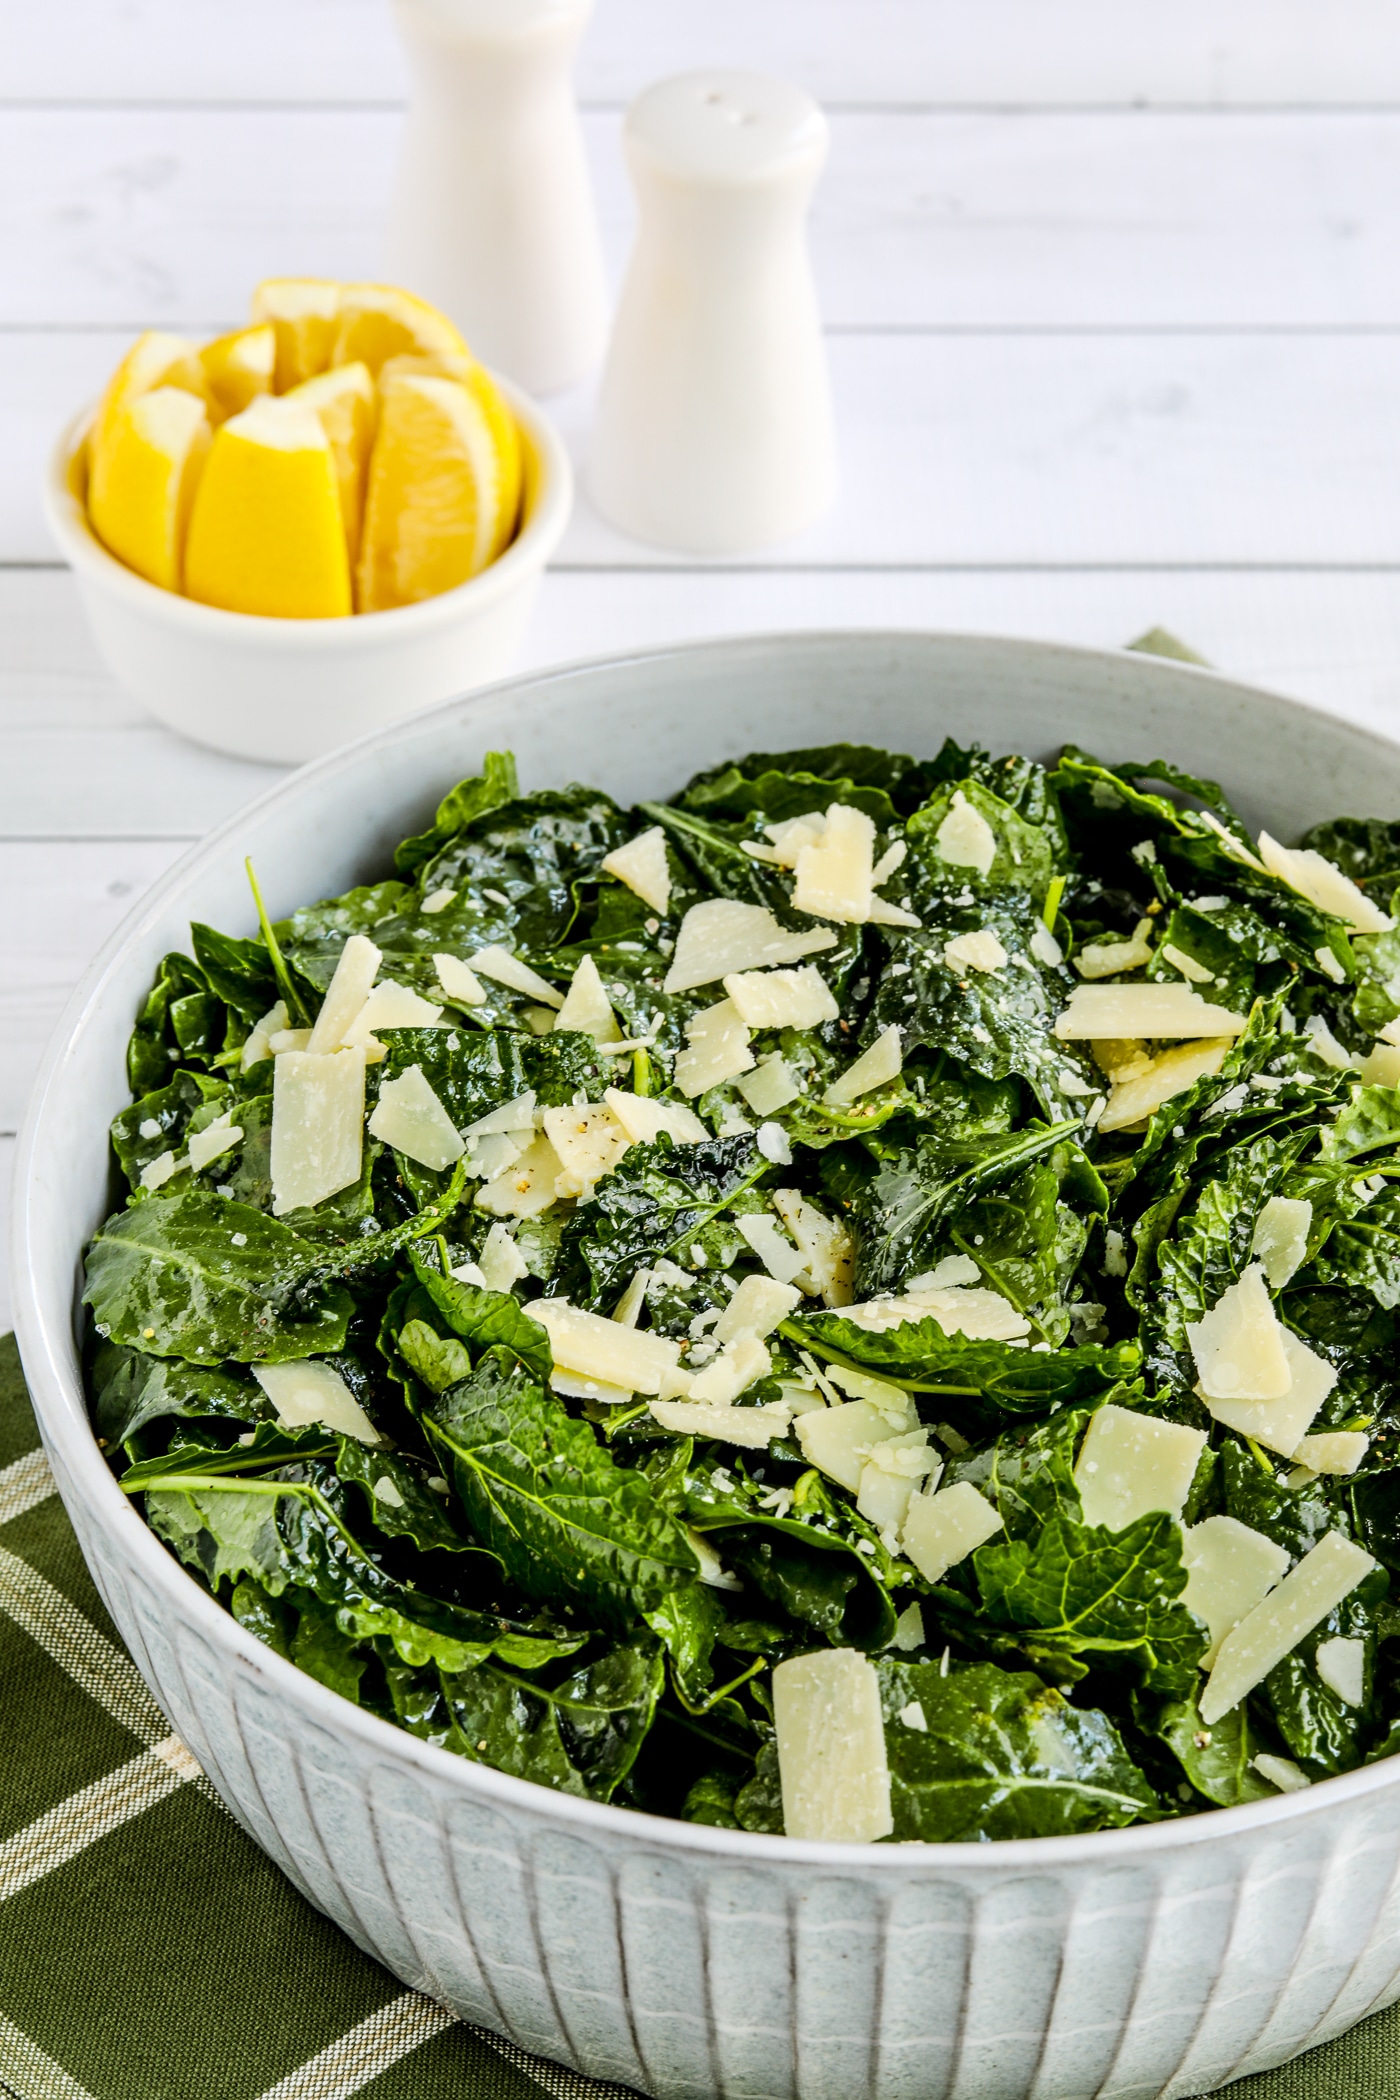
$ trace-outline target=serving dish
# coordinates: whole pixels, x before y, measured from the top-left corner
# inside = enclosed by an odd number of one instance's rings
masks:
[[[99,957],[70,1005],[46,1060],[19,1152],[16,1243],[20,1341],[44,1440],[85,1555],[138,1666],[236,1816],[306,1895],[404,1980],[533,2050],[657,2095],[904,2099],[1195,2095],[1324,2040],[1400,1994],[1400,1769],[1382,1763],[1288,1796],[1165,1825],[984,1847],[838,1847],[675,1824],[550,1793],[434,1751],[342,1702],[248,1637],[164,1552],[112,1481],[88,1427],[74,1336],[81,1243],[106,1211],[105,1126],[125,1098],[120,1054],[158,956],[184,942],[189,917],[244,925],[243,855],[254,855],[272,912],[363,878],[485,749],[513,744],[527,786],[590,777],[626,801],[740,750],[860,737],[926,751],[949,732],[1041,756],[1065,740],[1163,757],[1223,779],[1248,818],[1290,838],[1338,807],[1380,816],[1400,812],[1400,748],[1308,709],[1184,666],[1037,644],[959,636],[860,634],[740,640],[561,670],[456,700],[322,761],[235,818],[166,875]]]
[[[164,723],[194,740],[238,757],[299,764],[455,693],[495,680],[511,667],[545,568],[567,525],[573,501],[573,474],[563,440],[548,417],[519,387],[492,373],[521,428],[529,462],[523,524],[498,560],[466,583],[414,605],[338,619],[280,619],[225,611],[164,590],[136,574],[108,551],[90,527],[77,476],[79,449],[94,411],[90,404],[65,427],[50,457],[43,490],[46,519],[60,550],[75,572],[82,602],[107,667],[126,689]]]

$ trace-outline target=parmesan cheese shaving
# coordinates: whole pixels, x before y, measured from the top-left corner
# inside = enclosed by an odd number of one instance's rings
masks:
[[[562,1173],[556,1184],[556,1196],[577,1196],[613,1170],[633,1142],[629,1134],[606,1102],[546,1109],[543,1118],[544,1130],[562,1164]]]
[[[486,990],[470,967],[458,957],[445,953],[436,953],[433,958],[437,979],[446,999],[455,1004],[470,1009],[486,1003],[488,998]]]
[[[287,1029],[290,1017],[285,1003],[280,997],[269,1012],[256,1022],[242,1046],[240,1065],[241,1071],[246,1072],[255,1064],[272,1055],[271,1036]]]
[[[664,1132],[678,1144],[694,1144],[706,1141],[711,1134],[694,1112],[680,1104],[666,1102],[609,1088],[605,1091],[604,1100],[633,1142],[652,1142]]]
[[[789,1066],[779,1052],[773,1052],[760,1060],[753,1071],[739,1077],[736,1082],[737,1089],[753,1112],[761,1116],[770,1116],[799,1097],[801,1090]]]
[[[1086,944],[1072,959],[1074,967],[1082,978],[1094,980],[1115,976],[1124,971],[1140,968],[1151,960],[1153,954],[1150,938],[1152,921],[1144,917],[1138,923],[1130,939]]]
[[[1288,1455],[1315,1474],[1348,1476],[1354,1473],[1366,1457],[1370,1444],[1369,1435],[1359,1431],[1333,1431],[1305,1435]]]
[[[856,1250],[851,1235],[839,1220],[832,1219],[794,1189],[774,1190],[773,1204],[804,1259],[805,1267],[780,1279],[794,1281],[809,1295],[820,1296],[828,1307],[844,1307],[850,1304]],[[772,1273],[778,1274],[759,1247],[754,1247]]]
[[[375,985],[366,998],[359,1013],[343,1033],[342,1042],[348,1047],[378,1048],[375,1031],[379,1029],[420,1028],[436,1025],[441,1016],[442,1008],[425,1000],[409,988],[389,980]]]
[[[758,1338],[750,1333],[741,1333],[725,1342],[720,1354],[694,1376],[688,1397],[694,1402],[714,1406],[729,1406],[752,1385],[768,1375],[771,1368],[769,1352]]]
[[[1225,1636],[1200,1699],[1200,1714],[1208,1728],[1229,1712],[1378,1565],[1374,1558],[1336,1531],[1329,1531],[1278,1586]]]
[[[1007,961],[1007,952],[997,934],[990,927],[958,935],[947,942],[944,951],[945,964],[956,971],[972,969],[985,973],[1001,972]]]
[[[380,950],[364,936],[356,934],[346,941],[312,1029],[307,1049],[314,1054],[330,1053],[342,1046],[347,1031],[356,1019],[370,992],[382,958]]]
[[[827,1088],[822,1098],[826,1106],[847,1107],[861,1096],[898,1077],[902,1069],[902,1053],[899,1027],[891,1026]]]
[[[1284,1349],[1283,1332],[1267,1288],[1262,1265],[1256,1263],[1247,1268],[1239,1281],[1227,1288],[1201,1320],[1185,1328],[1203,1393],[1210,1399],[1261,1401],[1281,1398],[1289,1391],[1293,1377]]]
[[[828,1649],[783,1661],[772,1672],[772,1697],[785,1830],[788,1837],[828,1842],[866,1843],[891,1834],[890,1784],[878,1677],[868,1658],[850,1649]]]
[[[555,1024],[558,1029],[576,1030],[588,1034],[599,1044],[621,1042],[621,1033],[595,961],[586,954],[576,967]]]
[[[669,910],[671,878],[664,833],[657,825],[643,832],[623,846],[612,851],[601,862],[602,869],[622,882],[657,914],[664,917]]]
[[[767,908],[716,897],[691,907],[681,922],[675,953],[663,987],[667,996],[714,982],[729,974],[788,965],[836,944],[838,937],[830,928],[815,928],[798,934],[782,926]]]
[[[475,972],[554,1009],[562,1008],[565,998],[541,976],[501,946],[492,944],[475,953],[469,960]]]
[[[199,1132],[191,1132],[188,1138],[188,1158],[191,1169],[197,1173],[243,1141],[244,1133],[241,1127],[232,1124],[232,1110],[221,1115]]]
[[[839,1018],[839,1005],[816,966],[808,965],[803,968],[729,974],[723,979],[724,989],[745,1024],[752,1028],[778,1029],[783,1028],[808,1029]]]
[[[1230,1039],[1226,1038],[1184,1044],[1141,1066],[1134,1064],[1123,1068],[1125,1076],[1112,1086],[1106,1108],[1098,1120],[1098,1129],[1105,1133],[1142,1124],[1167,1102],[1192,1086],[1199,1078],[1220,1072],[1230,1047]]]
[[[869,919],[872,899],[874,824],[866,812],[835,802],[826,811],[826,822],[820,834],[803,845],[797,854],[793,905],[800,911],[844,923],[862,923]]]
[[[927,1581],[939,1582],[947,1571],[1003,1528],[1000,1514],[971,1483],[963,1481],[929,1494],[917,1494],[911,1500],[901,1536],[904,1552]]]
[[[1304,1261],[1314,1208],[1309,1200],[1273,1196],[1264,1204],[1257,1219],[1251,1243],[1251,1252],[1260,1262],[1269,1285],[1273,1290],[1283,1289]]]
[[[781,1282],[770,1276],[749,1275],[740,1282],[714,1329],[715,1339],[723,1344],[746,1332],[763,1340],[776,1329],[801,1301],[801,1292],[789,1283]]]
[[[441,1172],[463,1156],[465,1144],[420,1066],[414,1064],[399,1077],[384,1082],[368,1127],[372,1135],[426,1168]]]
[[[878,1299],[844,1307],[843,1316],[873,1334],[888,1332],[907,1322],[932,1317],[946,1334],[965,1334],[969,1339],[1016,1340],[1029,1336],[1030,1324],[1007,1299],[985,1288],[950,1287],[914,1292],[909,1288],[903,1297]]]
[[[555,1364],[559,1369],[635,1392],[654,1396],[659,1391],[664,1374],[678,1366],[679,1343],[654,1333],[630,1328],[605,1317],[575,1308],[562,1298],[532,1299],[524,1310],[548,1332]]]
[[[1077,985],[1054,1025],[1054,1034],[1061,1040],[1144,1038],[1164,1040],[1238,1036],[1245,1028],[1246,1018],[1208,1001],[1186,984],[1171,982]]]
[[[1279,1329],[1291,1382],[1285,1396],[1261,1400],[1204,1398],[1213,1418],[1284,1456],[1296,1457],[1306,1431],[1336,1383],[1336,1370],[1287,1329]]]
[[[657,1398],[649,1402],[649,1412],[660,1425],[675,1434],[714,1439],[749,1449],[765,1449],[772,1440],[785,1434],[790,1420],[790,1410],[785,1403],[777,1402],[758,1407],[736,1407]]]
[[[479,1258],[479,1266],[485,1287],[493,1291],[506,1292],[529,1273],[528,1263],[506,1225],[498,1222],[490,1227],[482,1246]]]
[[[546,1133],[540,1131],[520,1154],[492,1176],[477,1196],[478,1207],[497,1217],[528,1218],[539,1214],[556,1200],[556,1184],[564,1168]]]
[[[273,1112],[270,1147],[270,1173],[275,1217],[303,1207],[313,1207],[358,1180],[361,1169],[364,1117],[365,1052],[361,1048],[323,1054],[310,1051],[289,1052],[277,1058],[274,1068]]]
[[[1315,1663],[1319,1679],[1345,1704],[1355,1707],[1362,1706],[1365,1697],[1366,1647],[1364,1640],[1355,1638],[1335,1637],[1318,1644],[1315,1655]]]
[[[799,1414],[794,1427],[805,1457],[813,1465],[853,1493],[859,1488],[862,1470],[874,1447],[892,1437],[917,1431],[919,1425],[912,1401],[900,1395],[908,1404],[894,1416],[891,1410],[869,1399],[855,1399],[833,1407]]]
[[[1207,1439],[1206,1433],[1111,1404],[1100,1407],[1090,1420],[1073,1473],[1086,1524],[1120,1532],[1145,1513],[1163,1512],[1179,1518],[1187,1498]]]
[[[253,1366],[253,1375],[271,1403],[281,1426],[290,1429],[318,1425],[372,1446],[383,1441],[338,1371],[332,1365],[312,1358],[294,1362]]]
[[[764,1265],[770,1276],[783,1286],[791,1284],[807,1265],[807,1257],[784,1237],[771,1217],[756,1213],[739,1215],[734,1220],[735,1227]]]
[[[1259,855],[1268,871],[1290,886],[1323,913],[1341,920],[1352,933],[1371,934],[1390,931],[1395,922],[1324,856],[1311,849],[1289,849],[1282,846],[1266,832],[1259,833]]]
[[[983,878],[989,874],[996,855],[996,836],[986,818],[967,800],[962,789],[954,792],[950,806],[937,831],[934,842],[939,856],[950,865],[973,868]]]
[[[749,1032],[732,1001],[727,999],[695,1014],[686,1025],[686,1046],[675,1059],[674,1080],[678,1090],[693,1099],[713,1087],[752,1068],[755,1062],[749,1044]]]
[[[1182,1557],[1188,1577],[1181,1601],[1206,1624],[1210,1639],[1202,1664],[1209,1669],[1226,1635],[1266,1597],[1287,1571],[1290,1555],[1280,1544],[1231,1517],[1219,1514],[1185,1530]]]

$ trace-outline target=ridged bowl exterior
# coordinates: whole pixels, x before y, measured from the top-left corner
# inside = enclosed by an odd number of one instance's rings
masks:
[[[243,927],[242,856],[252,852],[274,912],[360,879],[486,749],[514,744],[527,787],[583,776],[626,798],[671,790],[720,755],[849,737],[929,751],[944,732],[1042,753],[1062,740],[1162,756],[1226,780],[1250,814],[1290,836],[1325,814],[1400,814],[1400,750],[1287,702],[1170,664],[965,636],[843,635],[733,642],[550,674],[458,701],[297,774],[192,852],[135,911],[80,986],[50,1050],[21,1146],[16,1203],[19,1338],[45,1444],[89,1566],[142,1675],[236,1817],[304,1895],[404,1981],[528,2049],[667,2100],[1179,2100],[1323,2042],[1400,1995],[1400,1765],[1381,1765],[1247,1808],[1083,1838],[974,1846],[834,1847],[685,1826],[556,1795],[433,1750],[352,1707],[248,1637],[163,1550],[112,1481],[87,1424],[74,1337],[80,1247],[108,1206],[105,1124],[124,1100],[121,1048],[159,954],[182,943],[190,915]]]

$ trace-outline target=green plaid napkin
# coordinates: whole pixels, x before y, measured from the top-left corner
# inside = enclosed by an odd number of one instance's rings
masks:
[[[626,2092],[531,2057],[402,1986],[307,1905],[231,1819],[156,1705],[118,1640],[85,1568],[40,1447],[13,1337],[0,1337],[0,2100],[421,2100],[629,2100]],[[1400,2100],[1400,2007],[1290,2067],[1231,2086],[1231,2100]]]

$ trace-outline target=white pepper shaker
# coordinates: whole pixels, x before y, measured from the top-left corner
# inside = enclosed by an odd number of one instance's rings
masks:
[[[584,376],[600,361],[606,338],[608,302],[594,203],[570,77],[571,56],[591,12],[592,0],[395,0],[395,19],[411,65],[410,107],[390,219],[388,266],[392,278],[441,307],[462,331],[473,352],[532,392],[552,392]]]
[[[674,549],[705,555],[734,555],[793,535],[825,512],[835,493],[835,443],[826,357],[805,240],[806,208],[827,152],[828,126],[818,105],[798,88],[762,75],[726,70],[675,76],[644,91],[628,112],[624,139],[639,206],[638,230],[605,370],[591,454],[591,492],[600,510],[627,534]]]

